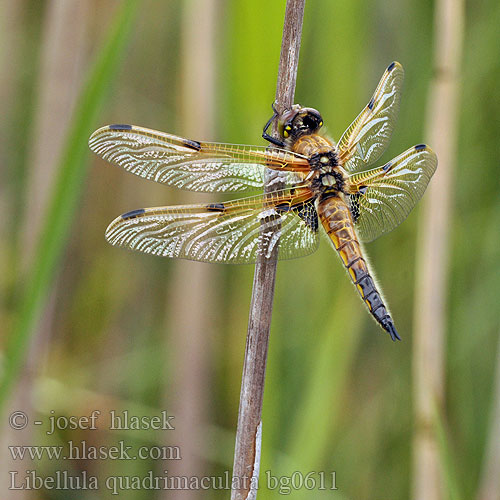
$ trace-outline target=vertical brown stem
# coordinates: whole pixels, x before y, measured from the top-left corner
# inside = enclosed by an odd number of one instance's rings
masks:
[[[233,484],[231,500],[255,499],[257,494],[256,483],[258,478],[260,462],[261,433],[262,431],[261,420],[265,375],[277,263],[276,258],[270,260],[261,255],[257,261],[254,277],[241,389],[233,471]],[[279,113],[293,105],[299,54],[305,0],[287,0],[278,76],[275,106]],[[276,251],[274,257],[278,257]]]
[[[413,499],[438,500],[445,497],[443,489],[443,470],[439,454],[437,437],[434,430],[435,408],[441,409],[444,398],[444,355],[446,320],[446,303],[449,244],[448,231],[450,216],[450,195],[452,187],[452,174],[457,136],[458,87],[462,46],[463,24],[463,0],[439,0],[436,5],[435,26],[435,72],[430,91],[427,119],[427,138],[439,157],[439,166],[430,186],[419,231],[415,309],[414,350],[414,386],[415,416],[413,492]]]

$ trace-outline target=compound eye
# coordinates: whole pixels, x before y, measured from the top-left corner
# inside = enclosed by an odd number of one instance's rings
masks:
[[[318,128],[320,120],[318,120],[318,117],[311,113],[304,117],[303,124],[310,130],[315,130]]]

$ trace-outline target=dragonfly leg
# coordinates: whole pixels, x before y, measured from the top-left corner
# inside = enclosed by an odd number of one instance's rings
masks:
[[[266,124],[263,130],[262,137],[269,142],[279,147],[285,147],[285,146],[284,142],[280,140],[273,137],[267,133],[267,131],[271,124],[276,118],[278,115],[278,113],[275,107],[275,102],[273,102],[271,106],[273,110],[273,114]]]
[[[262,135],[263,139],[267,140],[268,141],[274,145],[279,146],[277,147],[283,148],[285,147],[285,143],[284,142],[274,138],[268,134],[267,133],[263,133]]]

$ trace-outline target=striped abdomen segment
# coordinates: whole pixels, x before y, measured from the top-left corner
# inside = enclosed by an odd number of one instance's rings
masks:
[[[362,250],[355,233],[352,217],[346,203],[339,197],[334,196],[324,199],[320,199],[318,206],[318,214],[325,230],[332,242],[358,291],[374,318],[391,336],[392,340],[400,339],[390,315],[370,273],[367,263],[363,257]]]

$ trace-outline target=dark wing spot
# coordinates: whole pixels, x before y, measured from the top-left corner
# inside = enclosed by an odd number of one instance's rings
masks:
[[[374,103],[374,99],[373,96],[368,104],[368,108],[371,110],[373,109]]]
[[[123,124],[112,124],[114,125],[109,125],[109,129],[112,130],[131,130],[132,128],[132,126],[131,125]]]
[[[184,139],[183,141],[184,145],[188,147],[197,151],[199,151],[201,148],[201,144],[197,141],[192,140],[188,139]]]
[[[351,214],[355,223],[358,221],[360,214],[359,199],[364,192],[366,192],[366,186],[363,186],[358,189],[362,193],[360,194],[358,193],[349,195],[350,204],[350,208]]]
[[[418,151],[426,149],[426,144],[419,144],[414,147],[414,148],[417,152]]]
[[[290,204],[285,202],[275,206],[276,210],[280,211],[281,212],[287,212],[291,210],[292,208]]]
[[[309,201],[295,206],[294,205],[293,209],[297,214],[305,223],[312,231],[317,232],[319,224],[317,213],[314,205],[314,201]]]
[[[392,166],[392,164],[393,163],[389,162],[382,167],[382,168],[384,172],[386,172],[390,170]]]
[[[134,218],[145,213],[145,209],[135,209],[137,210],[133,210],[122,215],[121,216],[123,220],[133,219]]]
[[[205,207],[210,211],[220,212],[224,212],[225,211],[225,207],[223,203],[217,203],[213,204],[210,204]]]
[[[394,69],[394,68],[396,64],[396,62],[393,62],[388,66],[387,71],[390,72]]]

